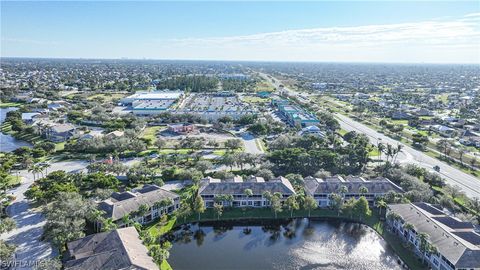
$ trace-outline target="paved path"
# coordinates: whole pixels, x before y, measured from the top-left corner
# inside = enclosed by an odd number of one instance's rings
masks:
[[[44,217],[38,209],[32,209],[27,199],[25,198],[24,193],[33,182],[33,175],[26,170],[21,170],[18,176],[22,178],[20,187],[8,191],[16,197],[14,202],[6,209],[8,215],[14,219],[17,224],[17,228],[10,232],[1,235],[0,239],[5,240],[17,246],[15,257],[18,264],[14,269],[33,269],[32,263],[37,262],[43,259],[51,257],[57,254],[55,249],[53,249],[49,243],[41,241],[41,237],[43,232],[43,226],[45,223]],[[65,162],[52,163],[48,171],[50,172],[58,170],[73,171],[83,169],[88,163],[84,161],[63,161]]]
[[[398,157],[397,161],[404,163],[413,163],[432,171],[434,166],[440,166],[440,173],[446,180],[448,184],[458,186],[470,197],[476,197],[480,198],[480,179],[477,178],[469,174],[463,172],[437,159],[431,157],[422,152],[415,149],[407,145],[388,137],[383,134],[378,132],[367,126],[343,115],[339,114],[335,114],[342,128],[348,131],[355,131],[366,134],[370,140],[372,144],[376,145],[380,141],[383,143],[387,143],[394,145],[400,144],[404,146],[403,151]]]

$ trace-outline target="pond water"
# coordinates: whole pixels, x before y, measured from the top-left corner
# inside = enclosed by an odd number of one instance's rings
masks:
[[[15,138],[10,135],[6,134],[0,132],[0,152],[11,152],[20,147],[25,146],[31,147],[32,145],[29,143],[25,141],[15,139]],[[0,108],[0,124],[1,124],[5,121],[6,115],[9,111],[13,111],[18,109],[19,108],[12,107],[8,107],[6,108]]]
[[[398,258],[383,239],[374,231],[370,228],[361,224],[337,221],[319,220],[295,219],[291,221],[252,221],[248,224],[234,223],[191,224],[178,229],[165,237],[173,244],[168,261],[174,269],[260,269],[264,270],[275,269],[402,269],[398,262]]]

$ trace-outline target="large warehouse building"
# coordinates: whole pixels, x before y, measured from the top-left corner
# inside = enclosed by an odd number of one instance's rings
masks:
[[[122,105],[128,106],[132,106],[132,113],[139,115],[151,115],[160,113],[165,111],[169,109],[174,104],[184,96],[183,92],[179,91],[155,91],[151,92],[138,92],[121,100]]]

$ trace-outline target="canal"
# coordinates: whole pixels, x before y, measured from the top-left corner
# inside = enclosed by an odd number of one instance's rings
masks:
[[[10,135],[0,132],[0,152],[11,152],[20,147],[25,146],[31,147],[32,145],[29,143],[25,141],[15,139],[15,138]],[[5,120],[6,116],[9,111],[13,111],[18,109],[19,108],[12,107],[9,107],[5,108],[0,108],[0,126]]]
[[[186,225],[174,231],[164,238],[173,244],[168,261],[174,269],[293,269],[401,269],[398,258],[383,239],[372,229],[364,225],[342,221],[320,220],[295,219],[290,221],[247,221],[250,223],[207,223]]]

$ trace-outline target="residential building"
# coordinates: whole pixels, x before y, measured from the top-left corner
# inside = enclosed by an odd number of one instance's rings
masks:
[[[170,191],[163,189],[156,185],[150,185],[146,184],[142,188],[131,191],[113,193],[110,198],[102,201],[98,204],[98,208],[106,213],[105,217],[111,219],[120,226],[124,226],[122,219],[125,216],[129,216],[133,214],[134,221],[144,224],[148,223],[164,214],[169,214],[177,210],[180,205],[180,197],[176,194]],[[148,211],[143,216],[138,213],[141,205],[148,205]],[[168,200],[172,203],[161,207],[158,203]]]
[[[41,114],[39,113],[33,112],[31,113],[22,113],[21,116],[22,121],[27,124],[32,124],[37,116]]]
[[[74,125],[67,123],[63,124],[54,124],[45,128],[43,131],[47,139],[53,142],[62,142],[67,140],[73,136],[74,136],[76,131],[76,127]]]
[[[263,178],[251,176],[245,179],[239,176],[234,177],[234,178],[226,180],[215,179],[209,177],[202,180],[198,192],[205,202],[206,207],[213,207],[216,197],[220,196],[229,195],[233,196],[233,201],[229,202],[225,201],[221,202],[223,205],[237,207],[265,207],[269,205],[269,201],[263,197],[263,194],[266,190],[272,194],[279,192],[282,196],[282,201],[290,196],[295,194],[295,190],[289,180],[283,177],[278,177],[269,181],[265,181]],[[249,188],[252,192],[252,196],[245,196],[245,190]]]
[[[464,222],[454,217],[448,215],[436,206],[421,202],[423,203],[397,204],[388,205],[387,210],[387,223],[394,234],[407,243],[411,244],[416,254],[422,257],[434,269],[480,269],[480,235],[474,230],[474,226],[468,222]],[[426,243],[422,241],[420,235],[427,234]],[[432,248],[425,249],[428,246]]]
[[[67,243],[68,260],[64,264],[64,270],[107,270],[128,269],[157,270],[159,269],[155,262],[148,254],[147,248],[143,245],[138,233],[134,227],[127,227],[108,232],[99,233],[87,236],[78,240]]]
[[[403,193],[404,191],[398,186],[386,178],[378,178],[367,180],[361,177],[357,177],[351,176],[344,178],[340,176],[334,176],[330,177],[327,177],[323,179],[311,177],[304,178],[306,194],[313,196],[317,200],[319,207],[328,207],[330,204],[330,194],[335,193],[342,195],[345,202],[351,198],[359,199],[362,195],[366,198],[370,205],[374,205],[376,198],[386,195],[389,192]],[[342,193],[341,191],[342,187],[346,187],[346,192]]]
[[[182,124],[174,124],[168,125],[168,130],[171,132],[182,134],[185,134],[195,132],[195,126],[194,124],[184,123]]]

